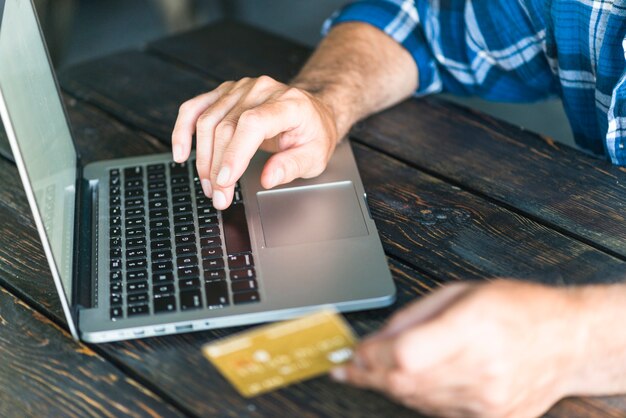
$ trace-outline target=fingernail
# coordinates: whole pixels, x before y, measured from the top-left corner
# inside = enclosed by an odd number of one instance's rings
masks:
[[[183,150],[181,145],[176,144],[176,145],[173,146],[173,159],[177,162],[181,162],[181,161],[183,158]]]
[[[223,192],[222,192],[218,190],[213,193],[213,204],[216,209],[225,209],[226,205],[226,198]]]
[[[210,181],[207,179],[202,179],[201,182],[202,188],[204,193],[207,197],[211,197],[212,195],[212,187]]]
[[[227,186],[230,176],[230,170],[228,166],[223,166],[220,170],[218,174],[217,180],[217,184],[223,187]]]
[[[272,184],[271,188],[282,183],[284,179],[284,171],[283,169],[279,167],[274,172],[273,178],[272,180]]]
[[[335,368],[330,371],[330,375],[333,380],[340,382],[345,382],[347,379],[347,372],[345,368],[343,367],[337,367],[339,368]]]

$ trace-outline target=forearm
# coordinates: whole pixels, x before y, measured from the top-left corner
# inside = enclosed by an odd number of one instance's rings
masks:
[[[334,115],[338,138],[342,138],[355,122],[371,114],[391,106],[410,96],[417,89],[418,72],[415,62],[409,53],[399,44],[380,30],[365,23],[344,23],[335,27],[323,41],[295,79],[291,84],[310,92],[326,104]]]
[[[569,389],[570,395],[604,395],[622,393],[626,393],[626,332],[623,326],[623,319],[626,315],[626,284],[616,285],[587,286],[570,290],[574,308],[578,313],[573,314],[578,321],[572,320],[568,326],[579,329],[575,338],[572,342],[562,341],[566,349],[569,344],[577,354],[573,376]]]

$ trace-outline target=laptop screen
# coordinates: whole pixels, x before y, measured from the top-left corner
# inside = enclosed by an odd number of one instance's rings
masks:
[[[6,130],[13,141],[13,148],[17,146],[27,177],[24,181],[26,187],[30,186],[36,202],[35,217],[39,214],[53,258],[67,297],[71,298],[71,284],[76,172],[77,156],[57,89],[55,81],[33,8],[30,0],[0,0],[0,10],[4,2],[0,30],[0,88],[5,107],[3,117]]]

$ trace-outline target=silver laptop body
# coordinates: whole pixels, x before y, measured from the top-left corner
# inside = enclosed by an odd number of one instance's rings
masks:
[[[102,161],[81,165],[31,1],[0,0],[0,112],[73,338],[97,343],[280,320],[293,317],[331,305],[344,312],[386,306],[395,300],[395,289],[374,222],[369,213],[364,191],[348,141],[339,145],[325,172],[314,180],[298,180],[288,185],[267,191],[260,186],[260,172],[269,155],[259,151],[240,182],[236,205],[223,212],[215,211],[200,191],[192,161],[185,165],[173,164],[170,154]]]

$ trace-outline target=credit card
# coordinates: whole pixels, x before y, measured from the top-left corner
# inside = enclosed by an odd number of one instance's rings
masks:
[[[203,353],[243,397],[251,397],[323,374],[338,365],[351,359],[357,340],[353,331],[341,315],[331,310],[325,310],[296,319],[263,326],[202,346]]]

